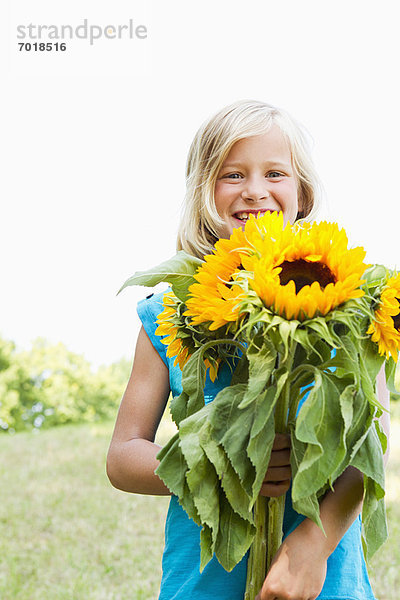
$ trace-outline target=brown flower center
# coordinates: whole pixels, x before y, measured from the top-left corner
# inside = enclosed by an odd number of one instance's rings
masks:
[[[396,330],[400,331],[400,311],[397,315],[392,317],[394,324],[394,326]],[[396,297],[396,299],[399,303],[400,301],[400,299]]]
[[[305,285],[310,285],[315,282],[318,282],[323,290],[329,283],[336,283],[336,278],[326,264],[319,262],[314,262],[303,259],[299,259],[294,261],[284,261],[280,266],[282,270],[279,275],[281,286],[286,285],[290,280],[294,280],[296,291],[297,294]]]

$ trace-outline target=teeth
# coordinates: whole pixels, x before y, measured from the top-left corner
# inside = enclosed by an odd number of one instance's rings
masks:
[[[235,214],[235,217],[241,220],[247,221],[248,220],[251,213],[243,211]],[[259,213],[261,217],[267,211],[264,211],[260,210]]]
[[[240,219],[241,220],[245,220],[247,221],[249,217],[249,213],[245,212],[240,212],[235,214],[236,218]]]

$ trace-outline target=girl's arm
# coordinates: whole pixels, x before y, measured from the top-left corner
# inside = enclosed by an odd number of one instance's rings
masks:
[[[107,458],[107,474],[113,486],[123,491],[156,495],[171,495],[169,490],[154,472],[160,462],[155,458],[161,447],[154,443],[155,435],[169,396],[169,375],[168,370],[142,327],[139,333],[131,375],[120,406]]]
[[[170,392],[168,370],[142,327],[139,333],[131,375],[119,410],[113,435],[107,457],[107,474],[113,486],[124,491],[152,495],[170,495],[170,491],[154,472],[160,462],[155,458],[160,449],[153,441]],[[290,443],[286,436],[278,434],[274,445],[270,463],[262,491],[263,495],[277,496],[286,492],[290,483]]]
[[[307,518],[290,534],[284,540],[273,561],[257,600],[283,600],[293,598],[297,600],[314,600],[320,594],[326,577],[327,559],[334,550],[343,536],[362,510],[363,491],[363,474],[353,467],[348,467],[336,481],[334,485],[334,491],[329,491],[324,497],[320,506],[320,516],[326,533],[326,537],[320,529],[314,522]],[[377,378],[378,399],[385,408],[389,409],[389,394],[386,388],[384,369],[382,369]],[[387,436],[389,438],[389,420],[388,413],[384,413],[381,422]],[[384,458],[387,460],[387,451]]]

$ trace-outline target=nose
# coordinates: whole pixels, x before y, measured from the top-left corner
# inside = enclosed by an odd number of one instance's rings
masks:
[[[267,199],[270,195],[267,182],[264,176],[255,176],[247,178],[241,195],[243,199],[247,201],[256,202]]]

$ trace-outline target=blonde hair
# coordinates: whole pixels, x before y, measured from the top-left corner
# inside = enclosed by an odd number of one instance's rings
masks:
[[[218,237],[218,228],[224,224],[217,212],[214,199],[215,182],[221,167],[234,143],[241,139],[266,133],[274,125],[278,126],[288,141],[292,157],[293,166],[299,182],[298,192],[301,209],[297,215],[297,219],[313,220],[317,211],[320,183],[310,156],[308,140],[304,128],[285,111],[260,101],[242,100],[225,107],[205,122],[197,132],[190,147],[186,167],[186,191],[184,207],[178,231],[177,248],[200,258],[210,253]]]

